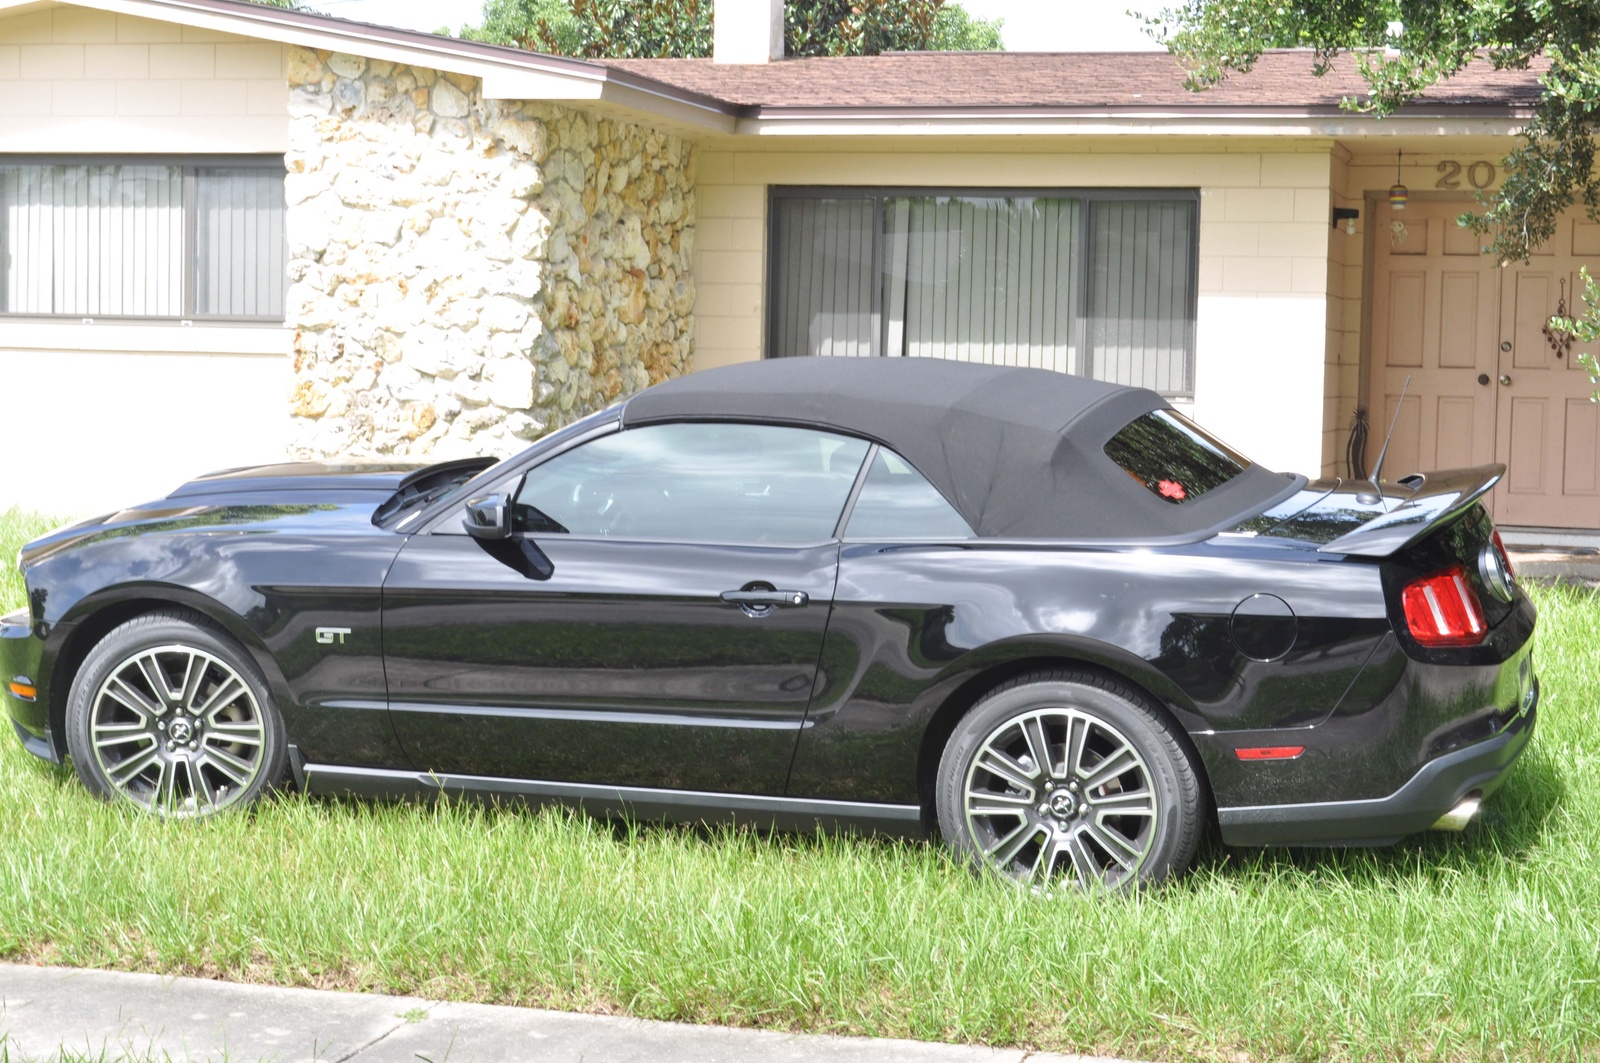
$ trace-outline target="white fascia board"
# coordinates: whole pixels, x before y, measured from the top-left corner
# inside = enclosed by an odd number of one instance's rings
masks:
[[[770,114],[737,120],[734,133],[745,136],[847,137],[852,136],[943,136],[1046,135],[1139,136],[1144,135],[1286,137],[1502,136],[1520,134],[1526,117],[1397,117],[1383,118],[1302,116],[1154,115],[1141,116],[1122,113],[1089,113],[1069,115],[1026,115],[894,117],[889,115],[854,117],[789,117]]]
[[[543,71],[500,68],[483,75],[483,94],[486,99],[540,101],[573,103],[596,102],[605,104],[636,122],[666,121],[690,127],[694,131],[728,135],[734,132],[735,118],[724,111],[642,86],[625,84],[610,79],[581,80],[550,75]]]
[[[705,132],[727,135],[735,133],[738,119],[726,111],[713,108],[652,91],[648,88],[609,81],[605,84],[601,97],[603,101],[646,118],[656,117],[683,123]]]
[[[605,83],[597,79],[579,79],[538,70],[497,67],[482,73],[482,92],[485,99],[506,100],[540,100],[566,102],[594,101],[601,98]]]

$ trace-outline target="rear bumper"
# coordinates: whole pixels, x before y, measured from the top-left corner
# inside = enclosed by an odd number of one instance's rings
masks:
[[[50,729],[45,676],[40,676],[43,642],[33,635],[28,612],[23,611],[0,618],[0,697],[23,745],[30,752],[52,762],[60,762]],[[14,679],[36,686],[38,693],[34,699],[20,697],[9,688]]]
[[[1482,742],[1454,750],[1423,765],[1409,781],[1387,797],[1362,800],[1217,809],[1224,842],[1234,845],[1386,845],[1428,829],[1470,793],[1486,796],[1499,787],[1531,739],[1537,716],[1538,687],[1535,679],[1531,701],[1499,734]]]

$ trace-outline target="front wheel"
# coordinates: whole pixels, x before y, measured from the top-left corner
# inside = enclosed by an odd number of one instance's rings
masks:
[[[167,818],[196,818],[252,803],[283,776],[286,760],[285,730],[261,673],[245,651],[199,616],[173,611],[140,616],[115,628],[90,651],[72,684],[66,718],[68,744],[77,773],[90,792]]]
[[[1066,880],[1080,886],[1121,890],[1162,880],[1185,869],[1195,853],[1203,818],[1203,796],[1196,774],[1170,723],[1130,688],[1097,674],[1062,672],[1027,676],[1003,685],[984,698],[957,725],[941,758],[936,791],[938,820],[947,843],[976,865],[1039,889]]]

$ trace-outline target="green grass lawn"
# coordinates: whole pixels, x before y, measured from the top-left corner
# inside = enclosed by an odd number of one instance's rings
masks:
[[[1376,851],[1208,851],[1181,884],[1136,898],[1034,897],[970,875],[931,845],[610,826],[562,813],[349,803],[288,797],[250,814],[199,824],[158,824],[91,800],[68,773],[47,769],[0,735],[0,958],[632,1014],[652,1018],[1101,1052],[1156,1059],[1600,1058],[1600,599],[1587,590],[1539,588],[1543,720],[1531,750],[1473,828]],[[26,521],[0,519],[0,554],[9,566]]]

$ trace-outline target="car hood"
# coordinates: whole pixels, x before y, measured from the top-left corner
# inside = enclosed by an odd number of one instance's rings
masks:
[[[223,528],[237,531],[261,528],[270,521],[282,530],[290,520],[302,529],[314,524],[320,534],[371,529],[376,513],[407,504],[412,496],[425,497],[470,478],[495,463],[494,458],[472,458],[427,465],[419,463],[334,463],[296,462],[226,470],[201,476],[178,487],[167,496],[61,528],[26,544],[19,556],[25,569],[53,555],[85,543],[157,533],[211,532]]]
[[[399,489],[409,476],[429,466],[421,463],[292,462],[223,470],[206,474],[179,486],[166,497],[173,499],[191,498],[195,496],[248,494],[266,492],[302,492],[307,491],[367,494],[372,493],[390,494]]]

